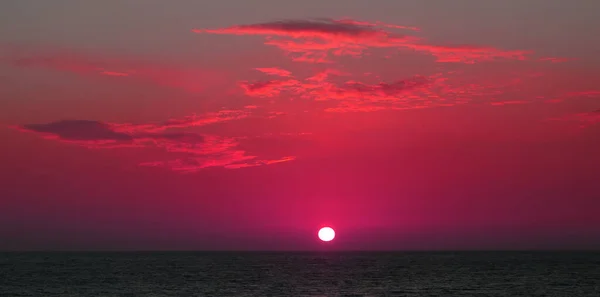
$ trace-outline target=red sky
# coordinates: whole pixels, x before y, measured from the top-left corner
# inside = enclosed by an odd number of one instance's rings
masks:
[[[391,15],[380,7],[376,13],[363,13],[359,6],[335,12],[331,6],[322,12],[328,17],[313,18],[308,14],[273,7],[259,19],[233,15],[219,19],[195,18],[185,11],[192,8],[191,3],[162,12],[151,3],[148,16],[135,16],[131,8],[79,6],[88,18],[69,16],[63,23],[53,6],[26,31],[23,24],[34,17],[42,4],[29,0],[7,5],[18,16],[6,19],[16,29],[0,32],[0,135],[4,140],[0,150],[0,249],[31,250],[43,249],[328,250],[595,248],[600,247],[600,60],[596,57],[599,49],[585,6],[559,8],[552,0],[541,10],[555,13],[553,23],[543,26],[543,17],[527,6],[513,11],[514,18],[501,22],[502,13],[510,15],[508,7],[482,7],[478,18],[455,7],[442,17],[440,8],[404,7],[422,16]],[[336,228],[337,238],[326,245],[317,241],[316,232],[324,224]],[[117,11],[121,12],[112,25],[94,21]],[[73,26],[79,23],[91,32],[85,36]],[[268,5],[256,0],[257,8]]]

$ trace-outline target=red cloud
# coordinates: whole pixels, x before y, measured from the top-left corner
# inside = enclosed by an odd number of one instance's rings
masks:
[[[254,68],[257,70],[266,74],[271,75],[279,76],[284,77],[290,77],[292,72],[275,67],[270,67],[272,68]]]
[[[561,63],[575,60],[577,59],[570,58],[552,57],[544,57],[546,58],[541,58],[538,60],[543,61],[548,61],[554,63]]]
[[[511,85],[497,85],[463,84],[448,84],[448,77],[438,74],[427,77],[423,76],[415,76],[390,82],[368,83],[352,80],[344,82],[330,80],[332,75],[338,76],[345,76],[349,74],[332,69],[326,69],[312,76],[302,79],[275,80],[254,82],[242,82],[241,86],[249,96],[267,97],[275,97],[284,93],[293,97],[313,101],[329,101],[338,106],[328,107],[324,111],[333,112],[364,111],[374,111],[388,109],[403,109],[448,106],[470,102],[475,98],[487,95],[499,95]],[[492,103],[496,105],[516,103],[505,101]]]
[[[389,106],[401,104],[404,108],[423,98],[413,92],[425,91],[432,83],[441,82],[437,79],[418,76],[392,82],[384,82],[373,84],[369,84],[356,81],[350,81],[339,83],[329,82],[330,75],[348,75],[333,69],[327,69],[301,81],[292,79],[286,80],[278,80],[262,81],[251,83],[242,81],[241,85],[248,96],[273,97],[285,93],[307,100],[316,101],[332,101],[346,106],[343,110],[347,110],[349,105],[361,104],[360,110],[378,110],[387,108],[380,105],[376,107],[371,105],[384,103]],[[326,111],[335,111],[341,109],[330,108]]]
[[[313,19],[311,20],[293,20],[279,21],[248,25],[241,25],[218,29],[194,29],[193,31],[197,33],[227,34],[240,35],[258,35],[281,36],[297,38],[308,38],[335,39],[339,41],[346,41],[355,42],[361,40],[370,39],[379,40],[388,38],[389,34],[381,30],[376,29],[369,26],[365,26],[344,22],[340,22],[324,19]]]
[[[119,72],[109,71],[104,71],[100,73],[104,75],[115,76],[130,76],[130,74],[128,73]]]
[[[559,118],[553,118],[549,120],[570,121],[579,123],[579,128],[584,128],[595,125],[600,124],[600,109],[591,112],[587,112],[572,114]]]
[[[345,21],[338,21],[326,19],[314,19],[310,20],[289,20],[247,25],[242,25],[219,29],[194,29],[193,32],[198,33],[241,35],[260,35],[268,37],[265,44],[276,46],[289,53],[300,55],[292,58],[296,61],[315,62],[328,62],[327,55],[330,51],[333,55],[358,55],[369,46],[378,47],[390,47],[415,38],[403,35],[395,34],[370,26],[362,25]],[[287,39],[274,39],[270,37],[289,38]]]
[[[363,97],[361,98],[369,97],[375,100],[385,100],[388,98],[394,98],[398,95],[405,92],[427,84],[427,79],[423,77],[415,77],[410,79],[397,81],[390,83],[380,83],[372,85],[351,81],[346,83],[343,87],[333,91],[330,93],[345,97]]]
[[[600,90],[583,90],[585,91],[581,91],[571,92],[566,95],[568,97],[599,97],[600,95]]]
[[[256,156],[248,156],[242,151],[231,151],[214,158],[193,158],[179,159],[161,162],[151,162],[141,163],[140,166],[163,167],[177,172],[186,173],[194,173],[206,168],[213,167],[222,167],[228,169],[236,169],[252,167],[264,165],[270,165],[295,160],[295,157],[282,157],[281,159],[263,160],[255,160]]]
[[[225,137],[209,136],[205,135],[205,141],[203,146],[195,148],[177,146],[165,147],[169,152],[184,153],[188,155],[186,158],[181,158],[173,160],[165,161],[146,162],[139,165],[143,166],[164,167],[176,171],[186,173],[192,173],[210,167],[222,167],[228,169],[235,169],[259,166],[264,165],[268,165],[295,160],[294,156],[288,156],[277,159],[262,159],[254,155],[250,155],[244,150],[240,148],[240,140],[235,138]]]
[[[498,106],[511,105],[517,105],[530,103],[530,101],[516,100],[511,100],[507,101],[496,101],[490,102],[490,105]]]
[[[563,102],[568,99],[577,98],[593,98],[600,97],[600,91],[598,90],[583,90],[581,91],[575,91],[569,92],[558,97],[546,100],[545,102],[550,103],[558,103]]]
[[[95,149],[134,148],[158,148],[167,153],[185,157],[173,160],[163,161],[143,162],[142,166],[163,166],[176,171],[191,172],[210,167],[239,168],[273,164],[293,160],[295,157],[284,157],[276,159],[263,159],[254,155],[250,155],[244,150],[240,148],[240,139],[236,138],[185,132],[166,132],[172,129],[189,127],[219,122],[226,118],[231,111],[200,118],[191,117],[179,120],[170,120],[160,124],[124,124],[106,123],[88,120],[67,120],[44,124],[29,124],[17,127],[19,131],[37,133],[48,139]]]
[[[310,101],[328,101],[326,105],[320,104],[326,112],[348,112],[363,111],[368,112],[382,110],[399,110],[457,105],[474,102],[498,106],[512,104],[523,104],[529,101],[508,100],[503,96],[513,91],[518,91],[519,86],[523,84],[526,78],[515,77],[515,73],[497,73],[494,79],[480,78],[480,73],[473,73],[473,77],[466,82],[464,70],[460,72],[454,71],[424,76],[415,76],[393,81],[372,82],[374,76],[368,75],[370,82],[363,81],[365,76],[355,77],[349,80],[345,77],[351,75],[332,68],[327,68],[305,78],[299,78],[275,79],[267,81],[248,82],[244,81],[240,84],[248,96],[294,98]]]
[[[246,94],[250,96],[267,97],[272,97],[278,95],[283,91],[289,88],[289,87],[297,85],[299,82],[295,80],[271,80],[267,81],[263,81],[251,83],[247,82],[241,82],[240,85],[245,91]]]
[[[403,26],[399,25],[389,24],[382,22],[378,22],[372,23],[370,22],[353,20],[349,18],[344,19],[337,20],[334,22],[363,26],[369,26],[373,27],[378,26],[397,29],[403,29],[415,31],[420,31],[420,29],[416,27],[408,26]]]
[[[309,81],[319,82],[323,82],[327,80],[330,76],[331,75],[342,76],[346,76],[350,74],[334,69],[326,69],[320,72],[319,72],[312,76],[306,79]]]
[[[577,115],[581,121],[586,122],[590,124],[596,124],[600,123],[600,109],[592,112],[579,114]]]
[[[425,52],[430,54],[436,57],[438,62],[444,62],[449,63],[454,62],[473,63],[498,59],[508,59],[525,60],[527,56],[533,52],[529,51],[525,51],[517,50],[509,51],[497,49],[489,47],[473,46],[443,46],[435,45],[413,44],[408,44],[404,46],[413,49],[416,51]]]
[[[161,132],[170,129],[179,129],[202,126],[246,118],[251,114],[245,110],[220,110],[222,111],[208,113],[201,116],[195,115],[188,116],[180,119],[170,119],[161,123],[140,124],[122,123],[113,123],[109,124],[112,130],[125,133],[152,133]]]
[[[226,165],[225,168],[232,169],[244,168],[249,167],[253,167],[263,165],[270,165],[279,163],[292,161],[296,159],[296,157],[292,156],[287,156],[279,159],[265,160],[260,160],[251,162],[241,163]]]
[[[328,56],[361,56],[364,51],[371,47],[387,48],[410,49],[435,56],[438,62],[453,62],[472,63],[497,59],[524,59],[532,52],[515,50],[507,51],[490,47],[474,46],[444,46],[422,43],[418,38],[388,31],[383,28],[406,29],[418,31],[418,28],[386,24],[381,22],[373,23],[357,21],[349,19],[340,20],[320,19],[310,19],[308,20],[288,20],[246,25],[241,25],[218,29],[194,29],[193,32],[198,33],[239,35],[260,35],[266,37],[265,44],[275,46],[292,55],[293,61],[324,63],[331,62]]]

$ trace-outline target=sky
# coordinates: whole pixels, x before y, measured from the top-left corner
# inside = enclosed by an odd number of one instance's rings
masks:
[[[600,249],[600,38],[599,1],[521,0],[488,1],[470,0],[309,0],[297,1],[251,0],[193,1],[125,0],[87,1],[71,0],[5,0],[0,2],[0,209],[0,250],[443,250],[472,249]],[[336,229],[336,239],[327,243],[319,242],[316,231],[325,225]]]

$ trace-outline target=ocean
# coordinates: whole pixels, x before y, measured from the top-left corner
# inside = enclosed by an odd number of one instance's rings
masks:
[[[600,296],[600,252],[594,252],[125,252],[121,253],[89,252],[42,252],[19,253],[0,253],[0,297],[35,296],[263,296],[511,296],[569,296]]]

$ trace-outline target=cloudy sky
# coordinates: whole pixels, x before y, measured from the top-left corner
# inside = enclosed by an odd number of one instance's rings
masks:
[[[600,182],[600,38],[599,1],[509,0],[502,1],[446,0],[312,0],[296,1],[250,0],[195,1],[123,0],[89,1],[67,0],[5,0],[0,3],[0,131],[0,249],[184,249],[188,250],[447,249],[596,248],[600,246]],[[335,228],[339,237],[325,245],[317,241],[316,230],[325,224]]]

